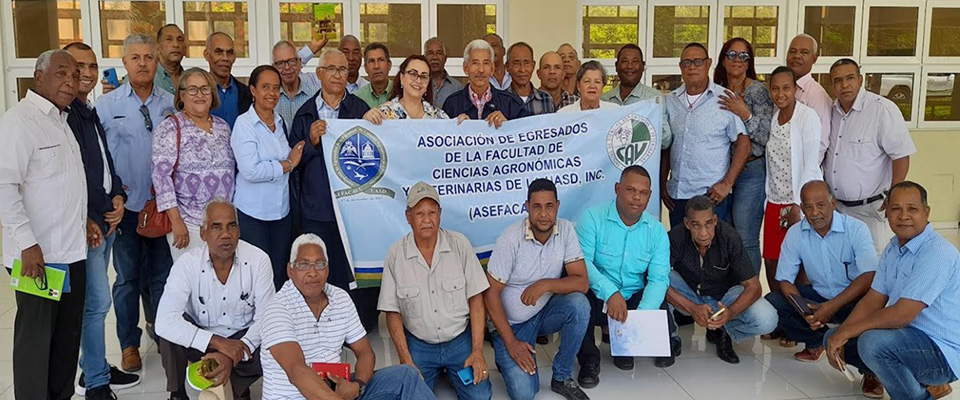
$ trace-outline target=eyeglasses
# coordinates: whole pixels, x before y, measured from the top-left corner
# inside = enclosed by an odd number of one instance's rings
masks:
[[[430,77],[429,73],[421,73],[423,74],[418,73],[418,71],[412,69],[405,72],[405,73],[408,77],[410,79],[415,82],[419,79],[425,82],[429,81]]]
[[[278,69],[293,68],[297,66],[297,62],[301,60],[298,58],[293,58],[285,60],[280,60],[273,63],[274,67]]]
[[[687,68],[691,66],[701,67],[709,58],[698,58],[696,59],[684,59],[680,61],[679,66],[682,68]]]
[[[320,260],[315,262],[301,261],[294,262],[292,265],[296,270],[303,271],[308,271],[311,269],[315,269],[319,271],[328,270],[328,262],[325,260]]]
[[[753,57],[747,52],[739,52],[731,50],[727,52],[726,51],[725,55],[727,59],[732,61],[738,58],[740,61],[745,62],[749,61]]]
[[[150,112],[146,105],[142,104],[139,109],[140,113],[144,116],[144,125],[146,129],[150,132],[152,132],[154,128],[152,120],[150,116]]]
[[[330,66],[321,68],[327,75],[334,76],[347,76],[348,72],[348,68],[344,67],[339,67]]]
[[[182,87],[179,89],[191,96],[195,96],[199,93],[202,93],[204,95],[210,95],[212,92],[212,87],[204,85],[205,86],[191,86],[184,88]]]
[[[45,275],[38,275],[38,276],[34,278],[34,282],[38,290],[44,291],[48,290],[48,283]]]

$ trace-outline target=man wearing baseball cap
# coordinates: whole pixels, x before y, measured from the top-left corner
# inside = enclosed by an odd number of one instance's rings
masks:
[[[486,317],[481,293],[490,287],[472,246],[466,237],[459,233],[440,228],[441,207],[438,192],[433,186],[421,181],[409,189],[405,214],[412,231],[391,246],[385,259],[378,310],[386,313],[387,324],[401,363],[418,368],[428,387],[433,387],[440,372],[445,370],[460,399],[491,399],[491,391],[483,349],[484,330]],[[474,382],[466,384],[457,375],[457,371],[470,368]]]

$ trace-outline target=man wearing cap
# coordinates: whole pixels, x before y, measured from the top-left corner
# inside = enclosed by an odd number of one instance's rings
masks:
[[[492,394],[483,351],[483,344],[486,314],[481,294],[490,286],[468,239],[462,234],[440,228],[441,210],[438,193],[434,187],[421,181],[409,189],[405,214],[412,231],[391,246],[385,258],[378,309],[386,314],[387,325],[401,364],[411,365],[419,369],[428,387],[433,388],[439,374],[445,370],[460,399],[490,399]],[[457,375],[458,371],[471,366],[474,378],[474,383],[465,385]]]

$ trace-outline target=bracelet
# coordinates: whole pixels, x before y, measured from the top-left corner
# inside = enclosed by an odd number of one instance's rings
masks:
[[[745,120],[742,122],[747,123],[748,123],[752,120],[753,116],[752,112],[749,117]]]

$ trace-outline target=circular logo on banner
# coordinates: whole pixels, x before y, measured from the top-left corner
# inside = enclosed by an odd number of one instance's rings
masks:
[[[654,133],[654,128],[647,118],[635,114],[631,114],[622,118],[613,125],[608,133],[606,146],[610,160],[616,167],[622,170],[632,165],[641,165],[649,159],[655,151],[659,151],[659,139]]]
[[[385,188],[377,188],[373,186],[384,176],[387,165],[387,154],[384,146],[376,135],[367,129],[358,126],[350,129],[341,136],[335,143],[332,150],[332,164],[339,179],[350,187],[349,189],[339,190],[334,193],[337,198],[355,195],[360,193],[393,196],[393,191]]]

